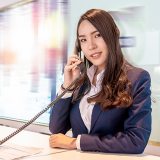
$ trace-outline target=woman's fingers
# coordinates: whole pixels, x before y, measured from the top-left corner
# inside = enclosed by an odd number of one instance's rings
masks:
[[[79,58],[79,56],[74,54],[73,54],[69,57],[75,57]]]
[[[57,147],[56,138],[57,140],[57,135],[55,134],[56,135],[51,135],[49,139],[49,141],[50,147],[54,148]]]
[[[74,63],[71,65],[66,66],[66,69],[69,70],[73,69],[74,68],[79,64],[82,62],[80,61],[76,61],[78,62]]]
[[[70,56],[66,65],[64,69],[64,86],[66,86],[66,87],[70,85],[74,79],[78,77],[79,75],[78,69],[76,69],[76,66],[80,64],[81,63],[80,59],[81,58],[76,55],[71,55],[73,56]]]
[[[59,140],[61,139],[61,135],[63,134],[53,134],[55,135],[51,135],[49,139],[50,146],[53,148],[60,147],[61,142],[60,144]]]
[[[75,57],[70,57],[68,60],[67,65],[71,65],[73,63],[80,61],[79,58]]]
[[[54,148],[58,147],[57,143],[53,142],[51,144],[50,142],[50,147]]]
[[[72,138],[60,133],[59,134],[55,134],[50,137],[50,141],[49,142],[51,147],[54,148],[58,148],[56,147],[60,148],[71,149],[76,149],[76,138]]]
[[[71,55],[69,58],[69,59],[72,58],[80,59],[80,57],[76,55]]]

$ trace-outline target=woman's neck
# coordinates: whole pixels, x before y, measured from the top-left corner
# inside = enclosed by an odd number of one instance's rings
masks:
[[[101,67],[97,67],[97,69],[94,75],[92,82],[92,83],[96,88],[97,76],[98,74],[102,72],[105,68],[103,67],[104,68]]]
[[[103,67],[98,66],[96,71],[95,74],[96,75],[97,75],[102,72],[105,68]]]

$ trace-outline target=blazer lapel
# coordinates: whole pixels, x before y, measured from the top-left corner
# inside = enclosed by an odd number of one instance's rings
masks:
[[[91,133],[95,125],[98,118],[102,112],[102,111],[99,104],[97,105],[95,105],[92,112],[91,125],[90,133]],[[82,119],[83,118],[79,118],[81,119],[80,122],[81,127],[85,130],[83,131],[87,131],[87,129]],[[84,85],[83,92],[82,90],[83,94],[86,89],[87,87],[87,82],[85,82]],[[79,112],[77,116],[80,116],[81,117],[80,110],[79,111]],[[78,106],[79,106],[80,100],[78,100]],[[79,107],[77,108],[79,109]]]
[[[87,135],[88,131],[82,119],[81,114],[79,108],[79,106],[80,100],[79,99],[77,103],[76,107],[77,105],[76,110],[78,111],[75,111],[79,114],[75,115],[77,117],[79,125],[81,126],[81,128],[84,132],[85,133],[86,133]]]
[[[92,112],[91,125],[90,133],[91,133],[95,125],[97,120],[98,120],[99,117],[102,112],[102,111],[99,104],[97,105],[95,105]]]
[[[80,111],[79,106],[81,99],[79,99],[76,103],[75,101],[76,105],[75,103],[76,107],[75,110],[76,108],[76,113],[79,113],[75,115],[78,120],[78,122],[81,127],[81,128],[84,132],[85,133],[86,133],[87,135],[88,131],[82,119]],[[83,89],[82,93],[84,93],[87,87],[87,83],[85,81],[84,86],[81,86],[76,92],[75,94],[74,92],[75,96],[78,94],[79,94],[80,88],[83,87]]]

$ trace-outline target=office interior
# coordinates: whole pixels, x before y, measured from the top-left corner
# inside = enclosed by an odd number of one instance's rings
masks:
[[[67,58],[72,54],[74,47],[76,36],[76,28],[80,15],[89,9],[94,8],[102,9],[108,11],[114,19],[120,31],[120,42],[124,56],[132,65],[145,69],[150,73],[151,79],[152,103],[152,131],[146,150],[146,154],[156,155],[160,156],[160,125],[160,53],[160,23],[158,19],[160,12],[159,8],[160,2],[157,0],[136,0],[132,1],[120,0],[83,0],[79,1],[71,0],[9,0],[1,1],[0,3],[0,125],[16,128],[20,127],[48,105],[56,96],[63,81],[64,67],[67,62]],[[26,128],[26,130],[39,133],[47,134],[51,134],[48,128],[50,109],[49,109],[31,125]],[[66,134],[72,135],[71,130]]]

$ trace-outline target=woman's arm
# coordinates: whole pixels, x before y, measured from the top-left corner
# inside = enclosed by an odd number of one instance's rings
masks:
[[[61,99],[58,101],[56,103],[52,108],[51,114],[50,115],[50,119],[49,128],[51,133],[54,134],[61,133],[66,134],[67,131],[71,128],[69,115],[70,111],[72,96],[71,97],[63,99]]]
[[[69,98],[63,99],[61,99],[58,101],[56,103],[52,108],[52,111],[50,115],[50,119],[49,128],[52,134],[62,133],[64,134],[71,128],[69,116],[71,104],[72,97]],[[77,65],[81,63],[80,59],[81,58],[76,55],[74,55],[74,51],[73,50],[73,55],[69,57],[68,61],[64,69],[64,82],[63,87],[66,88],[77,78],[78,78],[80,74],[80,71],[77,66],[77,68],[75,68]]]
[[[121,153],[134,153],[138,154],[143,152],[147,144],[151,131],[151,98],[150,83],[151,83],[149,74],[145,71],[141,72],[136,81],[132,86],[133,90],[134,101],[132,105],[129,108],[128,115],[129,118],[126,119],[124,123],[124,132],[119,132],[113,135],[114,134],[109,134],[102,137],[99,137],[95,134],[83,134],[81,135],[80,144],[81,150],[86,151],[98,151],[102,152]]]

